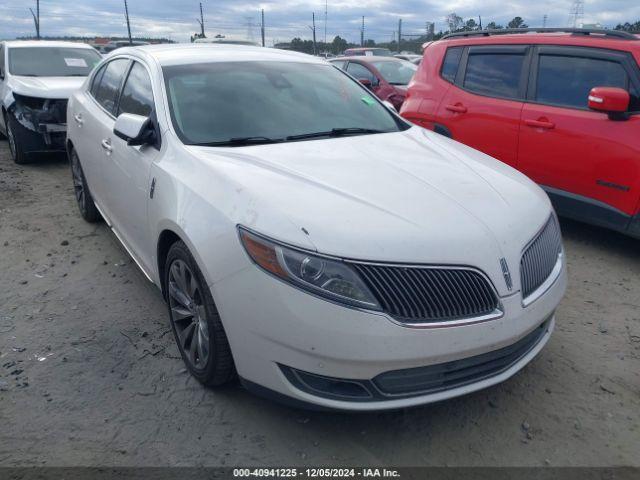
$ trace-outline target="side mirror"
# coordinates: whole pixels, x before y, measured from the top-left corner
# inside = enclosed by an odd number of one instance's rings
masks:
[[[134,114],[122,113],[116,120],[113,131],[116,136],[126,141],[129,146],[136,146],[153,143],[155,140],[154,132],[150,118]]]
[[[364,78],[360,79],[358,79],[358,80],[361,84],[367,88],[371,89],[373,85],[372,84],[371,80]]]
[[[596,87],[590,90],[588,98],[588,107],[593,110],[608,113],[612,117],[620,118],[628,111],[630,100],[629,92],[621,88],[611,87]]]
[[[390,101],[386,100],[382,101],[382,103],[390,110],[396,113],[397,113],[397,109],[395,107]]]

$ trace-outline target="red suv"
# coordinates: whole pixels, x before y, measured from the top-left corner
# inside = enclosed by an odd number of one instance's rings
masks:
[[[427,46],[421,64],[408,89],[408,95],[400,112],[405,118],[484,152],[522,171],[545,189],[554,203],[559,214],[640,237],[640,36],[618,31],[545,29],[534,32],[528,30],[463,32],[449,35]]]

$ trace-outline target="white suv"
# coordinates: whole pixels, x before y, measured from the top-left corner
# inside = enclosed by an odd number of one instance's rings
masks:
[[[0,43],[0,131],[6,135],[9,141],[11,155],[16,163],[25,163],[32,154],[55,151],[64,151],[66,124],[66,106],[69,95],[81,86],[85,78],[102,58],[97,51],[89,45],[78,43],[43,41],[10,41]]]
[[[523,175],[490,157],[404,121],[345,73],[318,58],[284,51],[239,46],[182,45],[124,48],[102,62],[68,104],[68,147],[76,196],[83,218],[92,222],[102,216],[149,279],[163,290],[178,348],[190,372],[205,385],[217,386],[238,376],[248,389],[279,399],[320,408],[366,410],[407,407],[461,395],[505,380],[527,364],[546,344],[554,326],[554,312],[565,291],[566,277],[559,226],[546,194]]]

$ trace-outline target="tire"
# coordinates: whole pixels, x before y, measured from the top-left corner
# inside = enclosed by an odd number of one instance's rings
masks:
[[[84,220],[90,223],[96,222],[100,219],[100,215],[96,207],[91,194],[78,156],[75,149],[71,149],[69,156],[69,161],[71,169],[75,198],[81,214]]]
[[[170,247],[165,264],[164,278],[170,322],[181,356],[191,374],[201,383],[210,387],[222,386],[235,378],[235,369],[231,351],[222,323],[209,288],[195,260],[187,247],[181,240]]]
[[[28,163],[28,159],[19,139],[15,137],[15,132],[18,131],[18,123],[12,114],[8,114],[5,118],[6,122],[7,138],[11,155],[15,163],[20,165]]]

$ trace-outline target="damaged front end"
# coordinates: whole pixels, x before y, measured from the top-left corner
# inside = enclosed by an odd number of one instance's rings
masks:
[[[15,101],[10,108],[10,112],[22,128],[20,132],[14,132],[19,136],[25,152],[54,151],[65,151],[67,99],[55,99],[32,97],[14,93],[13,96]]]

